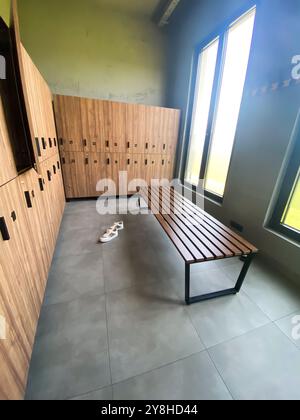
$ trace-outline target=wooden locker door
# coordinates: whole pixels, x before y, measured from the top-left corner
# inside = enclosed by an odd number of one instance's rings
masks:
[[[89,197],[97,197],[101,195],[104,191],[97,191],[97,186],[98,182],[106,178],[105,167],[105,163],[103,157],[101,153],[90,153],[86,155],[87,163],[87,190]]]
[[[60,152],[61,159],[61,163],[63,179],[66,197],[68,199],[72,198],[73,196],[73,192],[72,181],[71,172],[70,157],[68,152]]]
[[[37,75],[37,70],[29,55],[25,49],[23,45],[21,45],[20,48],[22,59],[22,63],[23,67],[25,88],[26,92],[26,96],[28,100],[28,111],[30,114],[30,120],[31,120],[34,137],[34,142],[33,146],[35,151],[36,156],[36,160],[39,162],[45,159],[47,146],[44,136],[43,125],[41,119],[40,103],[38,82]]]
[[[11,180],[17,176],[17,172],[15,164],[12,150],[9,138],[9,135],[5,119],[5,115],[2,100],[0,96],[0,186],[6,183]]]
[[[126,149],[125,138],[125,131],[126,109],[126,104],[117,102],[109,102],[108,109],[108,135],[110,144],[109,145],[109,151],[112,153],[125,153]]]
[[[95,103],[97,122],[97,133],[98,137],[97,144],[97,152],[102,153],[109,152],[109,130],[108,125],[109,121],[108,114],[108,101],[98,100]]]
[[[126,117],[125,130],[126,134],[125,138],[126,152],[129,153],[145,153],[146,137],[146,106],[142,105],[134,104],[126,104]]]
[[[159,145],[159,134],[161,117],[160,112],[160,108],[156,107],[147,107],[146,120],[146,137],[145,148],[146,154],[158,153]]]
[[[156,182],[160,180],[161,157],[162,156],[155,154],[153,154],[148,157],[149,160],[148,165],[148,178],[149,186],[153,185],[152,184],[152,182]]]
[[[0,306],[6,320],[7,339],[0,342],[0,359],[5,364],[1,366],[0,389],[0,396],[9,394],[10,398],[18,398],[24,395],[28,370],[41,304],[35,276],[35,266],[38,262],[30,238],[31,233],[28,227],[27,210],[20,199],[21,192],[17,178],[0,189],[1,214],[0,253]]]
[[[171,110],[166,108],[162,108],[161,111],[161,123],[160,127],[161,139],[158,149],[159,154],[167,154],[169,149],[170,141],[170,127],[172,118],[172,114]]]
[[[21,400],[24,398],[31,351],[31,347],[27,339],[23,339],[28,334],[23,332],[23,326],[21,326],[19,311],[23,309],[24,302],[20,301],[20,297],[12,292],[11,285],[11,278],[16,279],[15,272],[15,265],[9,273],[13,276],[9,278],[7,272],[4,274],[4,268],[0,265],[0,312],[1,322],[5,323],[5,339],[0,340],[0,364],[1,368],[0,385],[0,401],[15,400]],[[1,236],[0,241],[3,241]]]
[[[175,156],[177,149],[177,148],[179,137],[180,121],[181,113],[179,110],[173,109],[175,110],[171,110],[171,121],[169,135],[169,146],[168,153],[171,155]]]
[[[80,102],[80,98],[76,97],[64,96],[62,98],[63,116],[66,133],[65,132],[65,137],[63,140],[64,147],[64,151],[75,152],[83,152],[82,135],[81,113]]]
[[[83,198],[88,197],[87,186],[86,175],[86,171],[85,154],[82,152],[69,152],[70,171],[72,188],[72,194],[73,194],[72,198]]]
[[[98,106],[97,101],[92,99],[80,98],[81,110],[82,128],[82,132],[83,140],[82,138],[84,152],[97,152],[99,147],[97,143],[101,144],[102,136],[100,132],[101,128],[99,123]]]
[[[151,153],[154,154],[160,154],[163,146],[164,124],[164,108],[158,107],[156,107],[155,110],[154,127],[152,144],[152,148]]]
[[[38,175],[33,169],[23,174],[18,178],[21,194],[21,200],[23,200],[24,206],[26,209],[26,213],[28,224],[29,236],[28,241],[32,241],[32,247],[34,250],[34,259],[39,262],[36,266],[36,270],[34,274],[34,278],[37,279],[37,289],[38,295],[42,302],[45,289],[45,279],[46,281],[49,266],[50,252],[47,239],[47,232],[45,229],[45,225],[42,193]]]
[[[66,121],[63,96],[59,95],[54,95],[54,109],[55,117],[57,132],[57,140],[58,146],[60,151],[64,151],[65,141],[66,138],[67,140],[67,132]]]
[[[5,277],[9,280],[9,284],[6,284],[7,289],[0,283],[2,295],[11,295],[12,301],[16,302],[13,312],[20,336],[26,345],[28,350],[32,348],[35,331],[41,303],[36,289],[37,285],[33,276],[35,271],[34,265],[36,264],[34,258],[36,257],[35,250],[30,239],[30,232],[28,228],[27,211],[22,199],[20,201],[21,193],[18,179],[16,179],[7,184],[0,189],[1,212],[0,257],[0,266],[2,267]]]

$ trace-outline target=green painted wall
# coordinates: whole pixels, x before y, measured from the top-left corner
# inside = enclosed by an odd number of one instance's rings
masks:
[[[147,18],[104,9],[99,0],[18,0],[22,40],[29,53],[48,82],[54,93],[109,99],[158,105],[163,105],[165,96],[165,35]]]
[[[1,0],[0,3],[0,16],[4,19],[7,24],[9,24],[10,16],[10,0]]]

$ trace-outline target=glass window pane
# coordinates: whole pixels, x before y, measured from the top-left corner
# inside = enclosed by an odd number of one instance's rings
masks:
[[[282,224],[296,230],[300,232],[300,172],[298,178],[298,179],[296,183],[295,182],[295,187],[292,194],[282,220]]]
[[[199,177],[202,160],[203,151],[207,129],[210,106],[217,58],[219,42],[219,39],[217,39],[202,51],[199,57],[198,72],[198,76],[196,88],[195,99],[191,132],[190,144],[188,156],[185,180],[193,185],[198,186],[199,182]]]
[[[256,10],[254,9],[244,16],[229,29],[220,93],[214,125],[205,180],[205,189],[223,198],[231,158],[234,141],[240,109],[250,53]]]

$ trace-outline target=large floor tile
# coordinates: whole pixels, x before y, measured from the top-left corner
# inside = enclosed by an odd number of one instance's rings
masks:
[[[86,394],[73,398],[72,399],[72,400],[76,400],[81,401],[79,400],[96,401],[109,401],[113,399],[113,396],[112,387],[106,387],[106,388],[99,390]]]
[[[94,228],[78,229],[74,228],[73,230],[69,230],[65,232],[61,231],[57,243],[54,258],[58,258],[68,256],[73,256],[91,253],[96,253],[99,249],[101,245],[98,243],[99,239],[99,231]]]
[[[188,316],[184,306],[180,303],[176,295],[169,287],[159,282],[145,287],[129,289],[107,295],[108,324],[110,345],[110,355],[113,384],[183,358],[200,351],[204,348]]]
[[[105,304],[105,296],[86,296],[72,302],[44,307],[40,319],[30,370],[27,391],[27,399],[51,399],[65,399],[84,394],[111,384],[110,376]]]
[[[214,366],[210,358],[206,352],[202,352],[185,359],[163,367],[121,383],[114,385],[114,398],[117,400],[230,400],[231,396]]]
[[[286,278],[269,267],[261,264],[254,264],[250,269],[244,285],[243,290],[263,311],[268,317],[274,321],[284,317],[300,309],[300,288],[293,284]],[[225,271],[228,276],[230,268],[229,266]]]
[[[90,229],[94,228],[95,230],[99,230],[101,223],[101,216],[98,215],[96,211],[94,212],[84,212],[77,214],[78,213],[72,214],[65,214],[62,221],[60,232],[62,234],[66,232],[71,231],[75,229]]]
[[[75,256],[70,256],[54,259],[48,280],[44,304],[46,305],[71,301],[87,294],[104,294],[104,288],[103,259],[101,247],[97,253],[92,253]]]
[[[270,320],[264,314],[243,292],[237,295],[224,297],[192,305],[187,309],[195,326],[203,342],[207,348],[211,347],[239,336],[256,328],[266,325]]]
[[[276,324],[290,339],[290,340],[294,342],[296,346],[300,347],[300,309],[299,311],[276,322]]]
[[[119,290],[135,285],[143,285],[155,282],[164,279],[163,272],[160,267],[156,264],[156,256],[155,252],[144,240],[139,243],[127,243],[110,246],[109,244],[103,247],[103,259],[104,267],[105,289],[106,293]],[[140,252],[142,248],[144,252]]]
[[[209,352],[214,361],[218,370],[234,398],[242,400],[271,400],[300,399],[300,351],[296,347],[274,324],[270,324],[226,343],[217,346],[209,350]]]

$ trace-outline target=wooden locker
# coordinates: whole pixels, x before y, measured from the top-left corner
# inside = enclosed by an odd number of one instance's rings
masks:
[[[60,145],[61,149],[67,152],[78,152],[83,151],[83,146],[82,139],[83,141],[82,128],[81,115],[80,98],[76,97],[66,96],[56,96],[55,101],[55,106],[56,114],[59,113],[61,114],[62,127],[62,131],[57,134],[60,140]]]
[[[41,195],[41,190],[39,184],[39,176],[33,169],[21,175],[18,179],[21,192],[20,198],[23,202],[26,209],[26,213],[28,222],[29,239],[33,240],[33,245],[36,259],[39,260],[39,264],[35,266],[34,278],[37,279],[37,287],[38,295],[42,303],[45,289],[45,280],[46,280],[49,267],[50,254],[50,250],[48,246],[48,241],[47,232],[44,228],[43,211],[43,199]]]
[[[0,363],[1,369],[0,392],[0,400],[22,400],[24,396],[31,351],[31,345],[27,337],[27,333],[22,325],[20,318],[20,312],[23,308],[24,302],[13,290],[11,280],[8,273],[0,263],[0,316],[5,324],[6,340],[0,340]],[[12,278],[16,279],[15,274],[17,271],[15,266],[13,266],[10,273],[13,277]],[[0,235],[0,242],[2,238]]]
[[[146,106],[142,105],[134,104],[126,104],[126,122],[125,126],[126,134],[126,149],[127,153],[145,153],[146,135]]]
[[[140,154],[133,154],[128,156],[127,165],[129,161],[128,170],[128,193],[134,193],[138,190],[136,189],[143,184],[145,185],[146,179],[145,180],[144,161],[144,155]]]
[[[160,147],[162,134],[161,133],[161,123],[162,119],[161,112],[161,108],[157,107],[148,107],[146,115],[146,137],[145,150],[147,154],[154,154],[160,152]]]
[[[102,134],[103,127],[100,123],[99,114],[99,108],[98,101],[91,99],[80,98],[81,109],[82,131],[83,140],[82,138],[84,152],[94,152],[101,151],[101,145],[103,137],[103,132]]]
[[[82,152],[71,152],[67,154],[70,167],[71,183],[71,192],[72,190],[71,198],[81,198],[88,197],[86,177],[86,171],[85,154]]]
[[[1,377],[0,384],[0,397],[13,399],[20,398],[24,395],[28,371],[42,300],[41,292],[44,286],[40,281],[40,277],[36,274],[41,264],[41,255],[37,255],[37,249],[35,244],[37,240],[36,236],[32,237],[32,232],[30,228],[30,216],[22,198],[22,191],[20,187],[19,179],[16,179],[0,188],[0,200],[1,204],[0,217],[1,226],[0,241],[0,310],[6,321],[7,340],[0,340]]]
[[[152,154],[150,155],[146,155],[144,156],[145,162],[145,178],[149,186],[151,186],[152,179],[153,180],[160,180],[161,157],[161,156],[156,154]]]
[[[0,186],[6,183],[11,180],[17,176],[17,172],[15,164],[7,127],[5,119],[5,115],[2,100],[0,96]]]
[[[105,162],[101,153],[90,153],[85,155],[86,172],[87,180],[87,193],[89,197],[96,197],[101,195],[104,191],[104,189],[101,191],[97,191],[97,186],[98,182],[106,178],[105,166]]]
[[[171,116],[170,128],[169,135],[169,144],[168,153],[169,155],[173,155],[175,157],[176,154],[179,135],[180,123],[181,112],[179,110],[173,109],[174,110],[170,110]]]
[[[116,102],[104,101],[103,104],[104,117],[105,121],[104,127],[105,131],[105,151],[109,151],[111,153],[126,153],[126,146],[125,142],[126,140],[125,131],[126,109],[126,104]]]
[[[113,181],[116,189],[117,195],[119,195],[119,191],[120,181],[119,177],[121,171],[125,171],[126,169],[126,155],[123,153],[106,153],[105,156],[105,166],[106,178]]]

